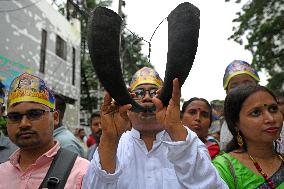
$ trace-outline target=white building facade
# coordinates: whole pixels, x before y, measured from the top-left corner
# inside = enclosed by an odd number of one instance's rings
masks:
[[[5,77],[5,65],[14,69],[22,69],[27,70],[32,74],[42,78],[52,90],[64,96],[67,101],[67,106],[64,120],[64,124],[72,130],[80,125],[80,50],[81,38],[80,23],[76,18],[69,21],[49,4],[46,0],[26,0],[16,1],[12,0],[10,1],[0,1],[0,66],[2,70],[0,77]]]

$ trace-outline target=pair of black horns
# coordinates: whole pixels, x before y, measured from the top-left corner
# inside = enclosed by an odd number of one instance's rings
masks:
[[[120,38],[122,20],[118,14],[109,9],[102,7],[97,7],[91,14],[88,25],[88,46],[93,66],[100,81],[105,88],[119,105],[132,104],[131,111],[138,112],[144,112],[149,110],[141,106],[131,98],[123,79],[121,68],[119,52]],[[164,82],[159,98],[162,102],[164,106],[167,106],[171,98],[172,90],[172,82],[174,78],[178,78],[181,87],[182,86],[188,75],[193,64],[198,44],[198,39],[200,24],[200,13],[198,8],[187,2],[185,2],[177,6],[168,16],[168,48],[167,61]]]

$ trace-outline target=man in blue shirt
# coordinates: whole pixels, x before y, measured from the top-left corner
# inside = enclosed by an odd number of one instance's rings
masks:
[[[59,123],[57,126],[55,123],[54,128],[53,137],[58,141],[61,147],[77,154],[82,157],[84,157],[84,153],[83,148],[80,143],[79,141],[70,130],[63,126],[62,122],[63,120],[66,107],[66,103],[61,95],[56,94],[55,97],[56,103],[55,108],[59,113]]]
[[[2,163],[8,160],[10,156],[17,148],[17,146],[11,142],[9,138],[5,136],[3,132],[1,130],[0,132],[0,163]],[[1,86],[3,86],[1,82],[0,81],[0,118],[1,126],[3,126],[3,128],[6,132],[6,121],[3,116],[3,111],[4,97],[5,97],[3,88]]]
[[[12,153],[17,149],[17,146],[12,143],[9,138],[5,136],[1,131],[0,134],[0,164],[6,162],[9,158]]]

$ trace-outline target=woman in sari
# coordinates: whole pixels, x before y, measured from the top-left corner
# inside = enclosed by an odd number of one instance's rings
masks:
[[[225,100],[224,109],[225,118],[227,122],[229,129],[233,136],[233,138],[226,148],[227,153],[217,156],[213,161],[213,163],[219,172],[224,181],[227,182],[230,189],[235,188],[280,188],[284,189],[284,166],[283,153],[282,155],[277,152],[274,143],[279,137],[282,128],[283,116],[279,110],[276,98],[274,94],[266,88],[262,86],[249,86],[233,89],[227,96]]]
[[[182,114],[182,120],[183,124],[196,133],[199,139],[206,145],[209,152],[209,154],[212,160],[220,151],[220,149],[217,142],[207,141],[209,127],[211,126],[212,120],[212,110],[211,106],[207,100],[203,98],[199,98],[195,97],[183,103],[181,114]]]

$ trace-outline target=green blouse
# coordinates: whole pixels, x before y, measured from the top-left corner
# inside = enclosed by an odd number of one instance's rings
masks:
[[[230,189],[253,189],[265,182],[265,179],[261,176],[255,173],[248,168],[235,158],[229,154],[225,153],[224,154],[217,156],[212,162],[218,171],[223,180],[226,182]],[[284,179],[283,182],[276,188],[279,189],[284,189]],[[230,167],[231,165],[231,169],[230,171]],[[235,174],[232,173],[235,172]]]

